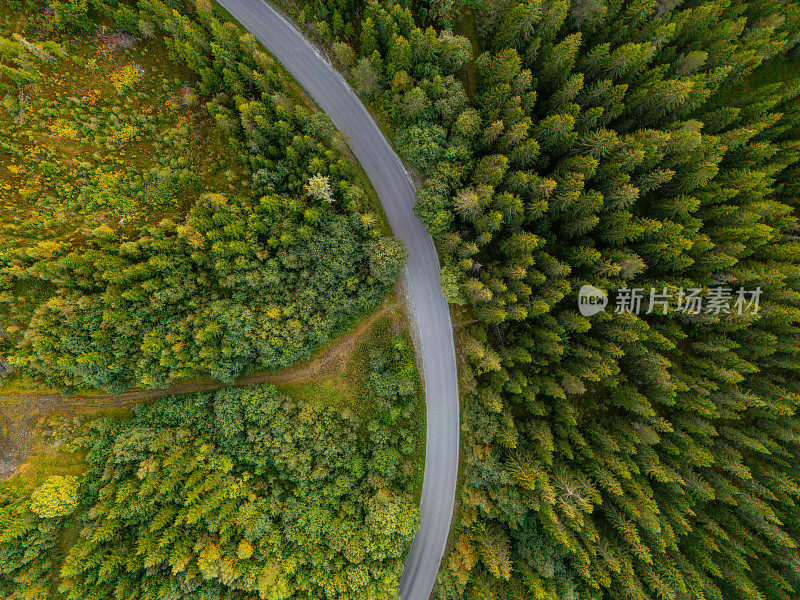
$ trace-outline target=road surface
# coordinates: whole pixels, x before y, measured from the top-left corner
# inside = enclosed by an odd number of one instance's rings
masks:
[[[366,172],[381,201],[394,234],[404,242],[408,251],[408,260],[404,276],[407,303],[424,372],[427,420],[425,473],[421,501],[421,526],[415,537],[400,583],[401,600],[427,600],[431,593],[446,545],[453,513],[459,454],[459,411],[457,377],[452,327],[448,307],[442,293],[438,259],[432,240],[414,215],[415,188],[398,157],[365,108],[342,77],[289,20],[276,9],[262,0],[220,0],[220,4],[249,31],[264,44],[330,117],[338,129],[349,138],[352,151]]]

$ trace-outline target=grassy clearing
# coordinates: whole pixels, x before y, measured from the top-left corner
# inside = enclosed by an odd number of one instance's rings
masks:
[[[167,60],[165,45],[154,39],[121,40],[101,30],[75,42],[66,57],[39,65],[40,79],[27,85],[17,98],[7,93],[0,110],[0,122],[6,134],[3,146],[4,168],[0,177],[3,193],[3,235],[23,239],[32,244],[42,240],[76,242],[104,224],[111,225],[123,239],[141,224],[160,221],[163,217],[184,213],[201,187],[230,188],[240,183],[241,170],[203,107],[199,105],[192,74]],[[22,15],[2,33],[36,34],[25,30],[27,21]]]
[[[318,381],[299,383],[288,383],[276,385],[282,392],[291,397],[301,401],[318,407],[325,406],[332,406],[342,409],[352,407],[352,397],[348,384],[339,376]]]
[[[159,40],[126,37],[101,28],[64,45],[67,54],[37,65],[38,79],[0,98],[0,230],[0,247],[7,251],[25,250],[30,257],[45,261],[81,248],[88,239],[112,235],[122,243],[138,237],[142,225],[153,225],[167,218],[181,218],[204,190],[238,190],[246,188],[248,175],[213,123],[194,90],[195,80],[191,73],[168,60],[166,48]],[[0,339],[15,340],[33,315],[33,310],[55,292],[44,277],[34,282],[18,282],[0,296]],[[28,43],[38,43],[52,35],[37,15],[0,6],[0,37],[22,36]]]
[[[39,451],[31,457],[18,474],[12,478],[24,482],[24,485],[30,489],[34,489],[40,486],[51,476],[80,476],[84,471],[86,467],[85,459],[86,451],[65,452],[54,449]]]

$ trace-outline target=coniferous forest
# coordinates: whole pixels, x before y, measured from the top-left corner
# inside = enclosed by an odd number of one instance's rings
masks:
[[[800,593],[800,4],[796,0],[289,0],[278,4],[330,55],[421,181],[415,211],[436,242],[458,340],[462,449],[455,521],[434,594],[439,600],[796,600]],[[288,366],[376,307],[403,266],[403,247],[390,236],[363,177],[327,118],[304,105],[302,91],[260,46],[207,0],[54,1],[47,4],[9,1],[0,41],[4,171],[0,237],[0,351],[21,378],[62,388],[156,386],[205,374],[230,383],[242,372]],[[392,599],[418,518],[408,465],[415,450],[413,363],[408,345],[398,341],[371,356],[367,394],[380,407],[374,418],[291,398],[268,386],[165,399],[136,408],[132,417],[96,420],[78,441],[88,465],[80,476],[54,475],[32,489],[17,478],[0,486],[0,596],[11,598]],[[155,59],[95,56],[97,25],[139,38],[173,62],[169,76],[155,78]],[[669,298],[654,311],[619,308],[619,291],[652,290]],[[579,290],[585,285],[610,293],[608,308],[587,316],[579,308]],[[99,69],[108,69],[93,104],[77,94]],[[735,311],[736,290],[759,290],[760,304]],[[43,91],[60,71],[74,74],[52,98]],[[63,142],[69,137],[87,146],[79,165]],[[685,290],[697,290],[698,302],[718,309],[687,310]],[[128,170],[122,151],[148,157]],[[730,291],[730,303],[720,306],[719,289]]]
[[[462,474],[455,528],[439,579],[439,599],[636,600],[789,600],[800,596],[799,493],[800,247],[798,243],[798,159],[800,151],[800,6],[792,1],[440,0],[403,3],[335,1],[305,4],[293,14],[328,45],[332,56],[364,99],[388,116],[397,148],[424,178],[415,210],[437,241],[447,299],[461,307],[458,349],[461,358]],[[714,287],[762,289],[759,311],[681,312],[673,301],[668,314],[607,310],[588,317],[578,312],[577,293],[584,284],[611,291],[637,288],[670,292],[696,288],[707,301]]]

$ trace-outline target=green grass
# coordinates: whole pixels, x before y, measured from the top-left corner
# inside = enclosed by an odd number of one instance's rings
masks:
[[[86,468],[85,458],[87,454],[84,450],[70,453],[52,449],[53,450],[40,451],[31,456],[21,471],[11,479],[22,482],[28,489],[33,490],[39,487],[51,476],[73,476],[80,477]]]
[[[35,393],[40,394],[57,393],[56,389],[42,386],[34,388],[30,387],[26,381],[18,373],[14,373],[0,380],[0,406],[7,404],[16,404],[20,394],[24,394]]]
[[[276,384],[277,388],[286,395],[302,402],[318,407],[328,406],[340,409],[347,408],[351,409],[355,408],[352,396],[349,389],[341,377],[331,377],[320,380],[300,383]]]

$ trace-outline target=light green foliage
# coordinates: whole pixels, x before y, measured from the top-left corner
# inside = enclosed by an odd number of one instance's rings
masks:
[[[445,297],[450,304],[462,305],[468,303],[464,294],[460,271],[451,265],[446,265],[442,267],[440,275],[441,279],[442,290]]]
[[[44,600],[50,598],[52,577],[58,566],[59,557],[57,547],[62,525],[61,518],[42,518],[31,509],[31,500],[28,491],[20,484],[20,479],[16,478],[13,482],[0,481],[0,597],[17,599]]]
[[[42,518],[49,519],[68,516],[74,512],[78,504],[78,478],[73,476],[53,476],[33,492],[32,497],[31,510]]]
[[[330,203],[334,201],[333,195],[328,177],[318,174],[317,174],[310,177],[305,187],[306,193],[312,198]]]
[[[86,594],[118,594],[119,599],[150,598],[167,592],[179,599],[215,594],[237,599],[248,593],[276,599],[297,596],[320,598],[394,598],[405,555],[419,521],[413,498],[402,490],[410,475],[402,467],[415,446],[408,443],[408,400],[416,394],[413,378],[399,369],[391,352],[376,351],[372,363],[372,388],[364,399],[379,406],[367,423],[352,414],[341,415],[329,408],[299,405],[268,386],[168,399],[138,409],[132,421],[102,423],[97,429],[97,442],[89,458],[92,467],[86,481],[91,509],[81,536],[66,559],[61,587],[69,598],[84,598]],[[361,436],[362,427],[370,433],[368,439]]]
[[[126,50],[115,46],[118,33],[104,30],[75,42],[72,59],[50,43],[9,42],[8,57],[46,52],[62,58],[37,70],[26,57],[19,80],[0,114],[10,134],[2,152],[9,155],[7,194],[4,198],[0,256],[0,351],[24,378],[69,389],[98,386],[117,392],[135,386],[158,387],[178,379],[206,374],[229,383],[246,370],[281,368],[303,357],[378,304],[393,281],[388,275],[397,267],[394,254],[375,264],[367,247],[386,228],[371,212],[351,161],[343,155],[329,119],[302,106],[297,88],[251,35],[201,9],[190,8],[179,18],[162,2],[141,2],[137,22],[146,22],[157,39]],[[129,8],[112,2],[100,6],[114,21],[134,22]],[[171,56],[188,69],[164,62],[162,40]],[[59,63],[71,59],[83,66],[71,71]],[[33,27],[23,13],[16,28]],[[166,78],[165,68],[179,76]]]

